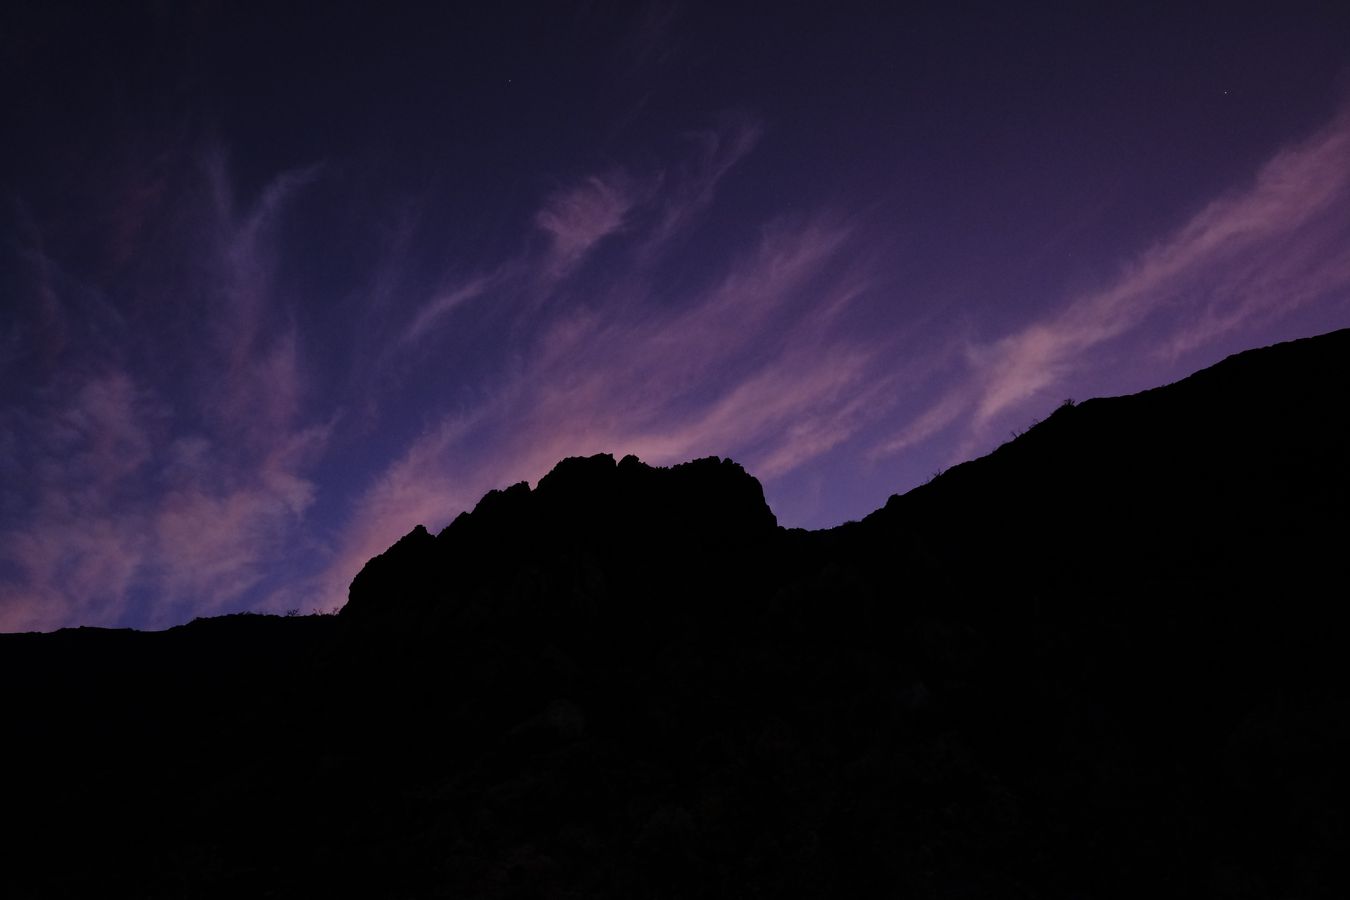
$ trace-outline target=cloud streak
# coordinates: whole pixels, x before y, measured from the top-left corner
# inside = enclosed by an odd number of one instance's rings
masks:
[[[110,187],[114,195],[144,198],[125,227],[112,227],[105,268],[68,264],[39,215],[23,230],[27,316],[15,319],[1,364],[8,373],[42,355],[44,379],[0,410],[0,459],[7,474],[0,496],[0,630],[83,624],[159,626],[226,609],[334,608],[361,565],[419,522],[437,529],[491,488],[540,477],[564,455],[631,452],[660,465],[709,454],[732,456],[774,488],[798,483],[814,468],[878,470],[902,456],[945,454],[954,463],[1056,392],[1113,379],[1145,383],[1230,339],[1261,344],[1262,330],[1303,308],[1345,313],[1350,280],[1350,115],[1272,157],[1248,184],[1210,202],[1099,286],[1064,297],[1050,312],[1020,319],[994,340],[974,340],[956,327],[897,320],[893,310],[924,305],[885,265],[892,237],[877,219],[818,210],[788,214],[773,204],[724,218],[727,188],[764,138],[756,120],[731,114],[670,144],[678,149],[558,179],[520,212],[505,251],[474,257],[446,250],[434,228],[406,216],[373,274],[351,267],[369,295],[333,296],[333,279],[304,265],[321,235],[349,248],[353,234],[303,217],[307,198],[352,202],[321,165],[282,173],[245,198],[217,147],[151,167],[148,184]],[[407,203],[425,214],[436,197]]]
[[[1103,348],[1127,345],[1122,352],[1139,367],[1157,369],[1234,334],[1251,333],[1250,343],[1261,343],[1260,329],[1317,301],[1345,311],[1350,290],[1350,112],[1343,112],[1314,135],[1277,153],[1262,166],[1250,184],[1205,205],[1175,232],[1135,257],[1109,285],[1068,298],[1056,311],[989,343],[961,342],[965,372],[920,415],[872,449],[873,458],[902,452],[958,424],[964,431],[963,450],[983,440],[995,422],[1068,385],[1099,366],[1097,356]]]
[[[600,452],[633,453],[660,465],[708,454],[732,455],[767,477],[782,475],[830,450],[868,420],[887,381],[878,368],[879,341],[851,337],[835,326],[867,291],[867,275],[847,258],[855,229],[839,217],[777,222],[761,230],[753,245],[728,260],[720,277],[673,298],[659,288],[659,265],[666,244],[673,243],[712,202],[716,185],[752,147],[759,129],[736,121],[727,135],[697,141],[693,160],[645,180],[662,186],[660,191],[631,191],[621,203],[603,179],[582,179],[576,193],[549,196],[537,220],[570,237],[559,240],[569,259],[579,260],[574,250],[623,233],[607,267],[606,287],[579,304],[540,303],[531,307],[548,313],[536,324],[520,363],[492,377],[476,406],[439,418],[379,475],[356,504],[330,567],[307,586],[303,596],[340,597],[357,568],[420,521],[436,529],[491,488],[540,477],[563,456]],[[558,255],[511,262],[514,271],[533,271],[549,284]],[[470,281],[465,297],[478,293]]]
[[[54,280],[55,263],[42,254],[41,281],[50,326],[72,336],[43,389],[0,415],[4,469],[27,478],[26,496],[11,499],[0,534],[0,630],[45,629],[65,624],[162,626],[243,603],[282,557],[316,490],[304,473],[325,440],[325,428],[302,422],[304,366],[275,289],[275,229],[295,194],[314,179],[314,172],[287,173],[269,185],[258,201],[239,214],[221,155],[210,149],[175,173],[190,185],[170,219],[196,224],[181,240],[194,253],[175,262],[208,276],[190,281],[194,296],[184,299],[184,319],[198,326],[177,344],[161,324],[145,333],[130,333],[149,292],[162,305],[176,284],[151,278],[120,294],[67,273]],[[92,338],[73,322],[92,316],[120,323],[129,336],[115,344]],[[134,238],[120,228],[116,252],[130,258],[146,249],[124,246]],[[166,385],[158,376],[165,368],[178,375]],[[151,223],[140,222],[137,234],[153,230]]]
[[[640,200],[632,185],[620,173],[587,177],[571,187],[554,192],[535,216],[535,225],[549,237],[550,248],[541,273],[551,280],[561,280],[577,268],[592,249],[607,237],[621,230],[629,212]]]

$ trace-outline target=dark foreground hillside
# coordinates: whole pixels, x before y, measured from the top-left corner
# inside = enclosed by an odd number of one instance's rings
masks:
[[[1345,548],[1350,537],[1350,330],[1242,354],[1165,389],[1064,407],[1008,445],[889,502],[866,520],[821,533],[779,529],[756,481],[733,463],[710,458],[663,470],[609,457],[565,460],[536,486],[493,492],[436,536],[419,527],[362,570],[339,617],[224,617],[154,634],[78,629],[47,635],[0,635],[6,824],[0,891],[6,897],[96,896],[645,897],[1345,897],[1350,697],[1345,685]]]

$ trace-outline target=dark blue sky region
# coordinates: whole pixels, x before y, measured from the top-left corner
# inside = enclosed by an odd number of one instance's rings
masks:
[[[1172,380],[1237,350],[1350,325],[1350,19],[1337,4],[1208,8],[978,5],[484,4],[429,11],[429,4],[202,4],[9,4],[0,15],[0,86],[7,132],[0,156],[0,630],[46,629],[77,624],[160,627],[227,610],[334,609],[361,563],[420,522],[437,530],[488,489],[540,477],[563,455],[633,452],[656,465],[712,454],[734,457],[760,478],[783,524],[819,528],[861,516],[952,463],[986,452],[1067,398],[1130,392]]]

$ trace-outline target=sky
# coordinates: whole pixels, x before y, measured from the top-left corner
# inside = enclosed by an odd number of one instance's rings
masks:
[[[1175,380],[1239,350],[1350,326],[1350,16],[1337,4],[985,4],[491,3],[431,4],[52,3],[3,5],[0,23],[0,632],[82,625],[160,628],[227,611],[335,610],[362,564],[420,523],[436,531],[489,490],[540,478],[562,457],[607,452],[665,465],[712,454],[735,459],[760,479],[781,525],[820,528],[859,518],[943,468],[989,451],[1068,399],[1129,393]]]

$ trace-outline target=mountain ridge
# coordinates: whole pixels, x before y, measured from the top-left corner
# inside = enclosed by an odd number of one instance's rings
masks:
[[[1343,552],[1350,535],[1350,425],[1341,411],[1350,383],[1350,330],[1241,354],[1169,386],[1063,407],[1017,439],[900,496],[862,520],[815,532],[778,526],[758,482],[736,463],[714,457],[664,469],[606,455],[567,459],[537,483],[493,491],[435,536],[419,525],[361,570],[339,616],[228,616],[158,633],[82,630],[0,637],[0,678],[23,687],[9,709],[5,771],[27,773],[8,798],[24,833],[0,851],[0,889],[17,898],[114,891],[152,897],[360,893],[371,896],[593,897],[792,896],[1189,897],[1342,896],[1350,693],[1343,686]]]

